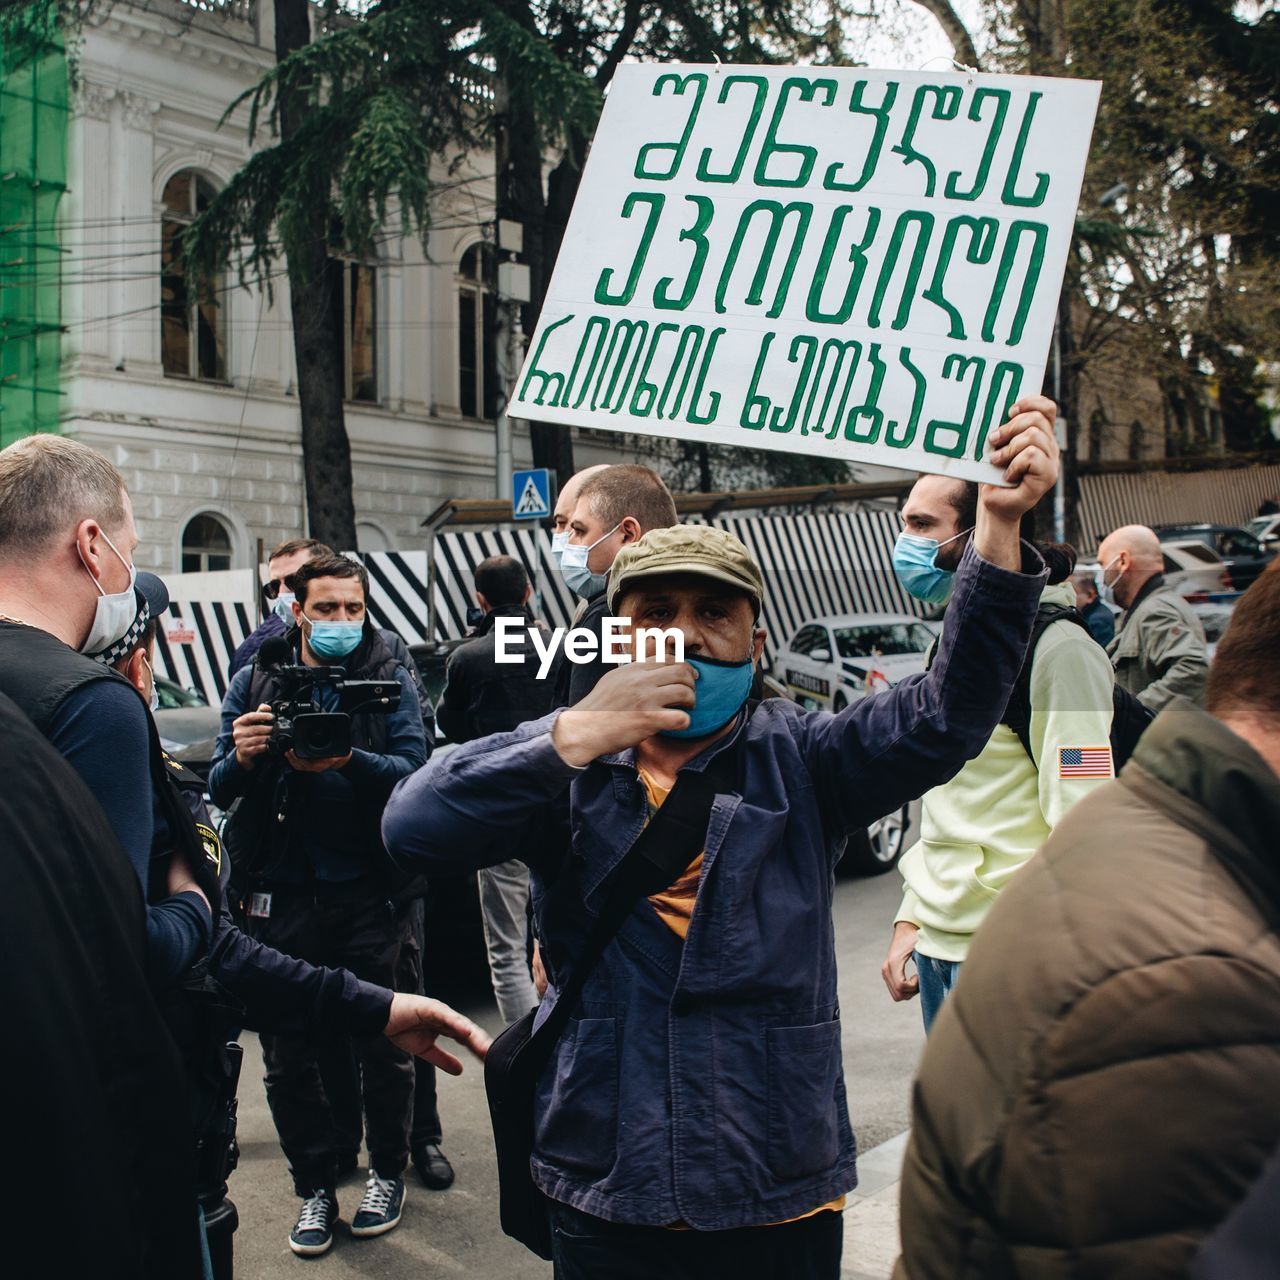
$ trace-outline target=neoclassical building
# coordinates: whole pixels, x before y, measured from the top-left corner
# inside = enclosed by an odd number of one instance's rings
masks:
[[[173,253],[175,236],[250,154],[243,108],[219,129],[227,105],[258,80],[273,61],[272,5],[243,0],[222,4],[151,0],[106,6],[85,30],[75,59],[66,153],[66,191],[61,202],[62,430],[101,450],[121,466],[133,495],[142,543],[139,564],[168,572],[249,567],[259,550],[304,528],[299,426],[287,285],[282,266],[268,293],[224,278],[209,291],[191,287]],[[446,495],[491,496],[495,493],[495,395],[491,283],[493,186],[491,158],[477,157],[469,167],[446,175],[428,240],[387,237],[375,261],[333,259],[344,337],[347,424],[352,450],[360,550],[422,547],[419,522]],[[528,438],[516,433],[515,465],[529,461]]]

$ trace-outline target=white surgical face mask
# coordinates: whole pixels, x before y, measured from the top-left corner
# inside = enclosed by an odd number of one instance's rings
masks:
[[[108,594],[89,569],[77,543],[77,550],[85,570],[99,593],[93,622],[88,635],[80,647],[80,652],[89,655],[103,652],[126,634],[138,612],[134,586],[136,578],[136,568],[124,559],[109,537],[103,531],[102,536],[115,555],[130,572],[129,585],[122,591]]]
[[[553,533],[551,539],[551,555],[558,570],[561,568],[562,557],[570,536],[570,530],[566,528]]]
[[[294,625],[294,618],[292,606],[296,597],[294,593],[281,590],[273,605],[273,612],[288,626]]]
[[[588,560],[592,551],[615,534],[622,525],[620,523],[590,545],[566,543],[560,559],[561,574],[572,591],[583,598],[593,598],[604,590],[608,580],[608,573],[595,573],[589,569]]]
[[[1118,607],[1114,592],[1115,587],[1123,573],[1117,575],[1113,581],[1108,583],[1106,579],[1106,573],[1116,562],[1120,556],[1117,555],[1100,568],[1095,579],[1099,597],[1106,606],[1113,607]]]

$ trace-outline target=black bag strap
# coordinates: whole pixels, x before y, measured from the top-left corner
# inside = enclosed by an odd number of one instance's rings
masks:
[[[1038,608],[1025,658],[1017,677],[1001,722],[1013,730],[1027,754],[1038,767],[1030,741],[1030,726],[1031,712],[1030,689],[1034,657],[1037,645],[1046,630],[1057,621],[1070,621],[1088,633],[1087,623],[1075,607],[1042,604]]]
[[[681,769],[669,795],[636,838],[613,873],[606,896],[573,969],[550,1014],[530,1039],[526,1052],[540,1056],[548,1055],[567,1025],[594,968],[638,901],[667,888],[683,873],[705,844],[707,830],[716,795],[736,786],[747,728],[744,724],[735,743],[720,751],[703,770]]]

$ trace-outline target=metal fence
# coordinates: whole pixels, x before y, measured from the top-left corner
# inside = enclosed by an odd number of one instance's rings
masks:
[[[769,635],[765,661],[807,620],[819,615],[885,611],[921,614],[921,607],[902,592],[891,570],[891,552],[900,522],[890,511],[796,516],[723,516],[711,522],[738,535],[763,569],[766,591],[762,621]],[[376,624],[394,629],[410,644],[427,639],[434,590],[435,640],[459,637],[466,633],[466,610],[473,600],[473,570],[488,555],[508,554],[522,561],[535,588],[534,611],[552,627],[571,625],[577,604],[550,559],[550,537],[540,528],[502,526],[486,531],[442,532],[436,536],[432,566],[425,551],[365,553],[359,556],[370,573],[370,613]],[[221,588],[222,599],[211,598],[199,575],[184,575],[173,580],[171,614],[158,639],[157,655],[160,672],[216,704],[226,692],[228,664],[236,647],[261,620],[251,574],[236,576],[236,589]],[[171,641],[176,623],[184,624],[189,640]]]
[[[1280,495],[1280,465],[1256,465],[1247,467],[1176,473],[1154,472],[1081,475],[1077,520],[1081,531],[1080,552],[1090,557],[1106,534],[1121,526],[1134,523],[1152,525],[1197,522],[1237,525],[1254,516],[1262,502]]]

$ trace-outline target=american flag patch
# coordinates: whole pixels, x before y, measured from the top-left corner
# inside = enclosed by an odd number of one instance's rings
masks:
[[[1059,747],[1059,770],[1061,778],[1108,778],[1112,776],[1112,756],[1110,746],[1106,747]]]

